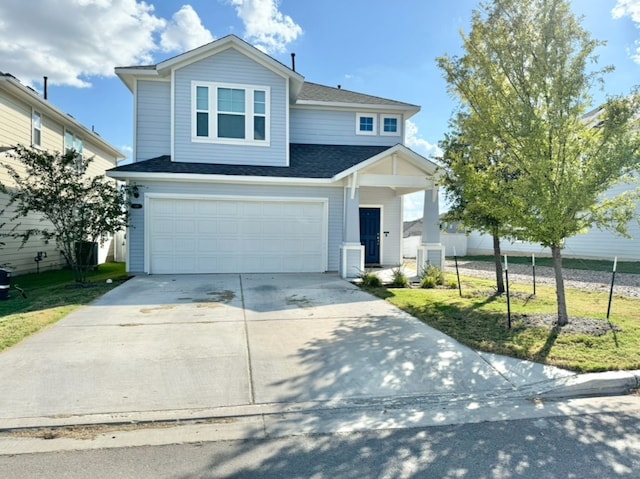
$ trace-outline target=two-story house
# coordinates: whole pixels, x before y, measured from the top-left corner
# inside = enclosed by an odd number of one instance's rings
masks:
[[[343,277],[356,277],[369,264],[399,265],[402,261],[402,228],[403,194],[425,191],[423,243],[419,246],[419,264],[443,264],[443,254],[439,233],[436,165],[403,145],[405,121],[420,110],[415,105],[306,82],[303,76],[235,36],[231,35],[154,65],[116,68],[116,73],[134,95],[134,162],[108,171],[107,175],[135,186],[128,240],[128,271],[153,274],[174,273],[299,272],[339,271]]]
[[[74,149],[86,157],[95,157],[87,173],[90,176],[102,175],[108,168],[113,168],[124,155],[94,132],[85,127],[69,115],[64,113],[32,89],[24,85],[12,75],[0,72],[0,162],[7,163],[19,168],[19,162],[11,157],[11,151],[17,145],[27,146],[52,152],[62,152]],[[0,265],[6,266],[18,274],[44,269],[58,268],[65,265],[66,261],[55,243],[32,237],[22,248],[22,240],[3,236],[0,240],[5,245],[0,245]],[[11,230],[15,225],[9,221],[15,210],[6,207],[8,199],[6,195],[0,194],[0,221],[3,233]],[[40,227],[40,216],[31,215],[18,221],[18,232],[34,226]],[[114,247],[113,241],[108,241],[99,248],[98,261],[103,263]],[[0,180],[10,187],[11,179],[4,169],[0,167]]]

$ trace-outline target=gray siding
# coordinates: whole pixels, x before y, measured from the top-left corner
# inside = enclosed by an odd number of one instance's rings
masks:
[[[391,146],[403,142],[403,135],[404,121],[400,120],[400,131],[398,136],[368,135],[356,135],[356,111],[337,111],[301,108],[292,107],[290,111],[290,134],[292,143],[346,145],[372,145]],[[377,124],[380,129],[380,117]]]
[[[174,145],[175,161],[234,164],[285,166],[288,147],[286,139],[287,125],[286,116],[288,107],[287,80],[233,49],[230,49],[175,71],[175,133]],[[192,143],[191,81],[200,81],[229,83],[270,87],[270,146],[232,145],[209,143]]]
[[[164,155],[171,155],[171,133],[170,124],[171,120],[170,101],[170,82],[148,81],[137,81],[136,108],[136,162]]]
[[[342,241],[343,227],[342,215],[343,211],[343,187],[321,187],[283,186],[249,185],[166,182],[156,182],[144,181],[144,193],[163,193],[244,196],[265,196],[289,198],[303,197],[328,198],[328,271],[337,271],[339,265],[340,245]],[[144,208],[131,210],[130,227],[128,234],[128,244],[130,255],[129,272],[144,272]]]

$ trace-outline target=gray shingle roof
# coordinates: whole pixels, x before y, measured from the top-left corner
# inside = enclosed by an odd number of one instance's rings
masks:
[[[219,175],[298,178],[327,179],[380,153],[391,148],[387,146],[319,145],[305,144],[290,144],[290,167],[234,165],[211,163],[200,163],[172,162],[171,157],[167,155],[114,168],[108,171],[123,173],[129,172],[146,173],[201,174]]]
[[[340,88],[336,88],[313,83],[305,81],[301,91],[298,96],[298,100],[345,103],[360,104],[397,106],[402,109],[409,108],[414,108],[419,109],[418,106],[402,102],[354,92]]]

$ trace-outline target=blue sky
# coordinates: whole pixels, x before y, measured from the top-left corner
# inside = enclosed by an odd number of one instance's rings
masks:
[[[275,58],[290,66],[290,52],[296,52],[296,68],[307,80],[421,105],[422,111],[412,119],[408,146],[426,156],[432,156],[447,129],[448,120],[455,106],[435,62],[436,56],[461,54],[460,30],[467,31],[472,10],[479,4],[474,0],[159,0],[144,2],[133,0],[3,0],[0,4],[0,71],[10,73],[38,90],[42,91],[42,76],[49,76],[49,100],[60,109],[70,114],[128,155],[132,150],[132,95],[113,73],[113,67],[155,63],[212,40],[233,33],[260,47]],[[616,71],[608,76],[604,93],[593,92],[597,102],[607,94],[626,94],[640,79],[640,0],[572,0],[575,13],[585,16],[583,24],[596,39],[607,40],[607,45],[599,50],[600,65],[615,65]],[[407,198],[405,220],[421,216],[420,196]]]

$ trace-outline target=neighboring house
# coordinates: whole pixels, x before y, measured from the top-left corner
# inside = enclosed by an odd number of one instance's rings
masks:
[[[155,274],[188,273],[291,272],[339,271],[343,277],[355,277],[368,265],[402,263],[402,224],[403,194],[425,191],[425,225],[419,260],[439,264],[444,260],[438,226],[438,195],[434,177],[436,165],[403,145],[405,121],[420,110],[415,105],[306,82],[302,75],[232,35],[154,65],[116,68],[117,74],[134,95],[134,163],[109,170],[108,175],[137,187],[128,234],[128,271]]]
[[[117,160],[125,156],[94,132],[90,131],[70,116],[59,110],[34,90],[24,85],[12,75],[0,72],[0,161],[18,166],[18,162],[9,156],[12,148],[19,144],[53,152],[62,152],[72,148],[82,153],[86,157],[96,156],[87,173],[91,176],[104,174],[105,170],[116,166]],[[51,269],[63,266],[66,262],[53,240],[48,242],[38,238],[31,238],[22,248],[20,239],[0,238],[4,245],[0,247],[0,265],[4,265],[17,274],[35,271],[39,269]],[[39,216],[31,215],[18,221],[22,230],[34,225],[41,226]],[[5,223],[1,231],[6,232],[15,225],[8,221],[13,210],[8,208],[0,218],[0,224]],[[113,246],[110,241],[99,249],[99,262],[104,262]],[[0,167],[0,180],[10,186],[11,179],[4,169]],[[5,208],[8,196],[0,194],[0,210]],[[38,262],[34,261],[39,252],[42,260]]]
[[[441,223],[441,241],[446,256],[463,256],[467,254],[467,234],[463,229],[460,223],[456,222],[451,224],[445,224]],[[414,220],[404,221],[403,253],[405,258],[415,258],[419,247],[422,242],[422,237],[423,223],[422,218]]]

